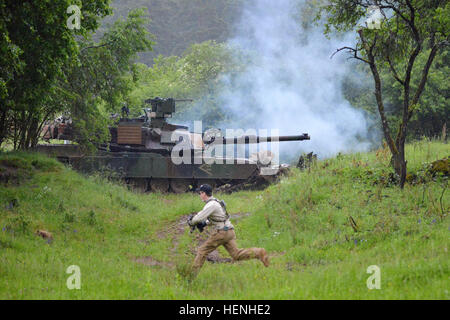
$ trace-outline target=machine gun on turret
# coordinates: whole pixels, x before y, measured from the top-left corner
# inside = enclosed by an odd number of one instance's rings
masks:
[[[179,99],[167,98],[165,99],[157,97],[153,99],[149,99],[145,100],[145,104],[151,104],[152,108],[151,109],[147,108],[144,109],[144,113],[146,114],[147,118],[152,122],[159,122],[159,120],[164,120],[164,123],[166,118],[171,118],[173,113],[175,113],[175,108],[176,102],[192,102],[192,99]]]

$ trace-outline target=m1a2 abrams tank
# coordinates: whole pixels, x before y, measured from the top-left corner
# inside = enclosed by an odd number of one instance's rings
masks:
[[[228,138],[222,136],[218,130],[201,133],[190,133],[188,127],[168,123],[167,119],[175,112],[175,100],[170,98],[166,99],[156,98],[145,101],[152,107],[144,109],[144,115],[138,118],[129,119],[127,115],[123,116],[115,127],[110,127],[111,141],[105,146],[99,147],[95,154],[83,155],[78,147],[72,144],[60,145],[38,145],[37,150],[56,157],[61,161],[69,164],[75,169],[85,173],[91,173],[104,170],[110,170],[117,173],[135,189],[143,192],[152,191],[183,193],[204,183],[217,187],[225,184],[232,186],[256,177],[267,177],[270,181],[279,171],[279,165],[271,165],[270,161],[272,156],[270,152],[262,152],[249,158],[223,157],[218,156],[219,152],[208,152],[215,148],[220,148],[224,149],[226,145],[234,145],[281,141],[299,141],[311,139],[308,135],[270,137],[246,136]],[[56,139],[60,136],[67,140],[71,140],[63,130],[47,129],[46,134],[48,138]],[[65,125],[65,129],[71,133],[70,126]]]

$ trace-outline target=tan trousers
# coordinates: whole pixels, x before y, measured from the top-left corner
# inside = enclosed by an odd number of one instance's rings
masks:
[[[223,245],[228,252],[235,261],[242,260],[254,259],[258,259],[260,255],[262,248],[237,249],[236,236],[233,229],[226,231],[221,230],[219,231],[215,231],[198,249],[196,257],[193,264],[193,271],[197,274],[204,263],[206,259],[207,255],[213,251],[221,245]]]

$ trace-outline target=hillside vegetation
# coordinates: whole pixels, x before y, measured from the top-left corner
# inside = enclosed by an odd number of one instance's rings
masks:
[[[142,52],[140,55],[140,61],[148,65],[153,65],[153,59],[160,54],[166,56],[174,55],[179,56],[193,44],[215,39],[218,42],[224,42],[231,36],[233,29],[233,25],[240,16],[243,8],[243,0],[164,0],[115,0],[110,3],[113,10],[113,14],[102,21],[102,26],[99,28],[97,37],[105,31],[108,25],[119,18],[125,18],[131,9],[142,8],[147,8],[151,19],[147,26],[147,30],[155,35],[157,44],[154,47],[154,51],[150,52]]]
[[[202,203],[196,194],[136,194],[99,176],[85,177],[51,159],[31,153],[2,153],[0,159],[0,299],[449,299],[449,197],[445,177],[430,174],[430,162],[450,156],[448,144],[425,141],[407,145],[408,168],[411,174],[403,191],[392,182],[395,178],[388,166],[389,158],[387,151],[346,155],[318,162],[305,171],[292,170],[292,174],[264,191],[246,191],[217,197],[225,200],[235,225],[239,247],[265,247],[271,255],[271,267],[265,268],[258,260],[228,263],[227,254],[222,247],[212,263],[206,262],[197,279],[191,280],[188,267],[200,239],[198,233],[192,235],[183,223],[185,215],[202,210]],[[68,290],[66,269],[72,265],[80,266],[81,273],[81,290]],[[377,265],[381,272],[381,290],[369,290],[366,284],[368,278],[367,267]],[[53,239],[37,236],[37,229],[52,232]],[[441,167],[448,173],[448,161],[443,161]]]

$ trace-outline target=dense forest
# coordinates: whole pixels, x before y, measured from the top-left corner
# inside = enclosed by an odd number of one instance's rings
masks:
[[[238,21],[242,19],[242,14],[252,14],[252,6],[257,2],[238,0],[218,1],[165,0],[149,1],[140,0],[112,1],[88,0],[78,2],[82,8],[83,17],[80,29],[71,30],[66,27],[68,0],[44,1],[38,7],[32,2],[3,1],[0,7],[1,50],[0,98],[1,102],[0,125],[0,146],[18,149],[26,149],[37,144],[44,123],[62,114],[70,116],[74,121],[78,142],[89,147],[108,140],[107,124],[110,120],[110,114],[119,112],[124,104],[128,105],[133,116],[140,115],[144,100],[154,96],[194,99],[192,103],[179,104],[176,117],[184,121],[203,120],[206,127],[235,123],[244,120],[251,122],[251,116],[259,112],[258,100],[247,99],[245,117],[232,113],[220,95],[226,89],[232,97],[233,91],[246,90],[241,86],[253,84],[238,82],[239,76],[259,63],[260,53],[242,50],[226,41],[235,35]],[[348,71],[340,86],[340,93],[353,108],[363,110],[372,120],[369,130],[383,132],[382,123],[390,123],[389,131],[394,133],[400,130],[407,139],[447,136],[447,121],[450,117],[449,96],[448,12],[450,4],[439,1],[424,14],[433,24],[419,30],[422,37],[413,43],[410,38],[419,31],[408,31],[408,22],[396,31],[386,29],[382,45],[374,56],[382,100],[374,93],[373,68],[357,59],[349,59]],[[305,0],[283,1],[295,5],[293,31],[302,28],[305,40],[308,33],[325,32],[332,38],[339,38],[340,31],[364,18],[364,12],[348,20],[330,7],[328,25],[321,1]],[[406,87],[408,96],[417,92],[409,107],[404,107]],[[396,55],[386,60],[386,51],[387,47]],[[338,28],[331,33],[322,27],[334,25]],[[383,121],[380,121],[380,101],[382,101]],[[376,33],[366,28],[367,36],[372,37]],[[410,10],[400,5],[394,10]],[[368,54],[362,46],[357,51]],[[411,108],[405,118],[405,108]],[[271,15],[277,20],[279,13]],[[398,52],[393,51],[395,41]],[[401,54],[410,51],[415,55]],[[371,143],[381,144],[380,139]],[[424,6],[418,1],[416,7]],[[384,137],[388,143],[393,139]]]
[[[160,54],[166,56],[181,56],[191,44],[212,40],[219,42],[225,42],[229,37],[232,32],[234,24],[239,17],[242,10],[242,6],[243,0],[126,0],[113,0],[111,6],[113,9],[113,14],[105,18],[97,33],[97,37],[104,32],[109,24],[120,18],[125,18],[130,10],[137,8],[147,8],[150,16],[150,20],[146,27],[148,31],[155,35],[156,44],[153,47],[153,51],[141,53],[139,61],[148,65],[153,65],[153,59]]]

